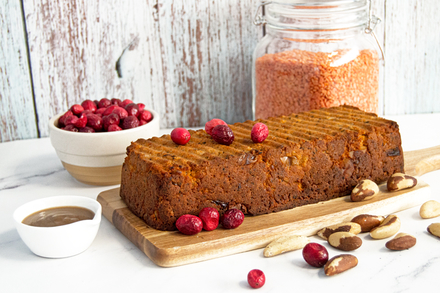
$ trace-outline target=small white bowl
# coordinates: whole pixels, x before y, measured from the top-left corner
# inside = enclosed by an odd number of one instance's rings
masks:
[[[38,256],[50,258],[62,258],[76,255],[86,250],[94,240],[100,225],[102,209],[100,203],[95,200],[81,196],[74,196],[64,195],[45,198],[32,201],[25,204],[16,209],[13,215],[16,228],[21,238],[31,251]],[[91,220],[84,220],[65,225],[53,227],[37,227],[24,224],[22,222],[26,217],[38,211],[50,208],[63,206],[73,206],[86,208],[94,212],[96,216]]]
[[[152,113],[153,118],[149,123],[135,128],[112,132],[84,133],[74,132],[63,130],[57,127],[59,118],[63,113],[57,115],[50,120],[49,127],[51,144],[55,148],[56,152],[64,167],[71,175],[79,181],[87,184],[96,185],[112,185],[120,183],[121,171],[123,162],[126,155],[126,148],[134,141],[140,138],[150,138],[159,134],[159,115],[156,111],[149,109],[145,109]]]

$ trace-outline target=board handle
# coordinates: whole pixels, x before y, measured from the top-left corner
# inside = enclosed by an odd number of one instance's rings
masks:
[[[427,173],[433,171],[440,169],[440,146],[433,147],[414,151],[404,152],[405,173],[409,175],[415,176],[419,176]]]

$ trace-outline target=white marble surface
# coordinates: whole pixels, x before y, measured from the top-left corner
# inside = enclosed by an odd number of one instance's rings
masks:
[[[157,267],[147,257],[104,218],[96,238],[88,250],[79,255],[63,259],[46,259],[34,255],[21,240],[13,225],[12,213],[20,205],[34,199],[62,194],[79,195],[96,198],[99,193],[116,186],[98,187],[90,186],[77,182],[64,170],[53,149],[48,138],[1,143],[0,148],[0,292],[192,292],[196,291],[213,292],[244,292],[252,290],[245,281],[248,271],[257,267],[265,272],[267,282],[258,292],[433,292],[440,269],[440,240],[428,234],[425,229],[431,222],[440,222],[440,218],[423,221],[418,214],[419,206],[396,214],[402,219],[401,231],[412,234],[418,238],[416,246],[407,251],[391,252],[384,247],[386,240],[373,240],[362,233],[363,246],[352,253],[359,258],[359,266],[335,277],[326,277],[322,270],[310,267],[303,260],[301,251],[290,252],[273,258],[263,258],[262,249],[194,264],[172,268]],[[401,127],[404,151],[426,148],[440,144],[440,114],[417,115],[386,117],[396,120]],[[422,180],[431,185],[432,191],[431,197],[440,201],[440,172],[436,171],[422,176]],[[342,253],[316,237],[312,237],[312,241],[324,244],[328,249],[331,256]]]

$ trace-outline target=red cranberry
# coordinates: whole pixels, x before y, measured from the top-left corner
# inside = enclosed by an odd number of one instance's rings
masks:
[[[115,105],[119,106],[122,101],[121,100],[116,98],[112,98],[111,101],[111,105]]]
[[[122,120],[128,117],[128,112],[123,108],[118,106],[118,107],[114,109],[112,113],[113,113],[117,114],[120,118]]]
[[[87,119],[86,114],[81,114],[81,115],[78,120],[76,120],[75,124],[74,122],[75,127],[80,128],[82,128],[86,126],[87,124]]]
[[[141,126],[147,124],[147,122],[145,120],[141,119],[139,121],[139,126]]]
[[[227,123],[220,119],[213,119],[209,121],[205,124],[205,131],[210,135],[212,135],[212,130],[215,126],[220,125],[227,125]]]
[[[231,129],[226,125],[216,125],[212,130],[211,137],[212,135],[213,140],[220,144],[227,145],[231,145],[234,140],[234,135]]]
[[[108,106],[102,114],[102,116],[106,116],[112,113],[114,109],[118,108],[120,106],[115,105],[112,105]]]
[[[83,114],[87,115],[90,114],[94,114],[94,111],[88,110],[83,110],[85,111],[81,112],[81,116]]]
[[[264,141],[268,136],[269,130],[268,132],[268,127],[263,123],[257,122],[259,123],[254,124],[251,131],[251,138],[254,143],[260,143]]]
[[[139,111],[143,111],[145,108],[145,104],[141,103],[137,103],[139,110]]]
[[[139,126],[139,120],[134,116],[129,116],[122,120],[121,127],[123,129],[128,129],[135,128]],[[114,112],[113,114],[115,114]]]
[[[92,111],[93,114],[97,109],[97,105],[93,101],[86,99],[88,100],[83,101],[81,104],[81,106],[85,109],[83,110],[88,110]]]
[[[72,124],[68,124],[70,125],[67,125],[63,128],[62,129],[67,131],[78,132],[78,129]]]
[[[78,117],[74,115],[70,115],[65,118],[64,122],[66,126],[70,125],[74,125],[78,120],[79,119]]]
[[[243,223],[244,219],[244,215],[242,211],[234,208],[235,209],[230,209],[225,212],[221,218],[220,221],[222,225],[225,229],[234,229],[238,227]]]
[[[200,212],[198,216],[202,220],[203,224],[203,229],[209,231],[211,231],[217,228],[219,223],[219,217],[220,219],[219,213],[216,208],[208,207],[204,207]]]
[[[95,113],[95,114],[103,116],[102,114],[106,111],[106,108],[100,108],[96,110]]]
[[[257,269],[252,269],[248,274],[247,278],[249,285],[253,288],[261,288],[265,283],[265,276],[264,274],[261,270]]]
[[[68,116],[72,116],[73,115],[72,111],[69,110],[61,116],[58,121],[58,127],[62,128],[62,127],[66,126],[66,125],[65,121]]]
[[[133,101],[129,99],[124,99],[126,100],[123,100],[120,104],[121,107],[125,108],[125,106],[131,103],[133,103]]]
[[[106,98],[102,98],[98,103],[98,105],[97,103],[98,108],[106,108],[111,105],[111,101],[110,100]]]
[[[303,257],[308,264],[315,267],[319,268],[324,266],[328,260],[328,252],[326,248],[320,244],[316,243],[308,243],[303,249],[302,251]]]
[[[87,114],[87,126],[88,126],[92,128],[96,131],[101,131],[103,127],[102,123],[102,119],[99,115],[95,114]]]
[[[80,113],[84,111],[84,109],[81,105],[77,104],[73,104],[75,105],[72,105],[70,109],[74,115],[78,115],[82,114]]]
[[[173,142],[180,145],[184,145],[190,141],[191,136],[188,130],[187,130],[183,128],[175,128],[171,133],[171,138]]]
[[[79,132],[89,133],[93,133],[96,131],[92,128],[87,126],[77,129],[79,130]]]
[[[202,231],[203,225],[202,221],[199,217],[192,215],[187,214],[185,215],[180,216],[176,222],[176,226],[179,231],[184,234],[189,235],[193,235],[198,233]]]
[[[122,128],[115,124],[113,124],[109,126],[107,130],[108,132],[119,131],[123,130]]]
[[[112,113],[108,115],[103,117],[102,120],[103,127],[106,131],[107,130],[109,126],[114,124],[119,125],[120,120],[118,115],[113,113]]]
[[[125,110],[127,111],[129,116],[136,116],[136,118],[139,114],[139,109],[138,105],[134,103],[131,103],[125,106]]]
[[[140,110],[140,114],[139,118],[147,122],[150,122],[153,118],[152,113],[147,110],[142,110],[141,112]]]

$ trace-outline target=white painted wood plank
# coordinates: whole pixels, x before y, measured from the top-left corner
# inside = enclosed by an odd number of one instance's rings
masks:
[[[0,36],[2,41],[0,41],[0,142],[4,142],[21,139],[35,138],[38,137],[29,70],[29,65],[27,55],[25,33],[20,0],[13,0],[9,1],[3,1],[0,5]]]
[[[432,0],[409,0],[407,1],[386,1],[385,32],[385,46],[386,60],[384,98],[386,115],[440,112],[440,34],[439,30],[440,20],[438,13],[440,6],[440,1]]]

